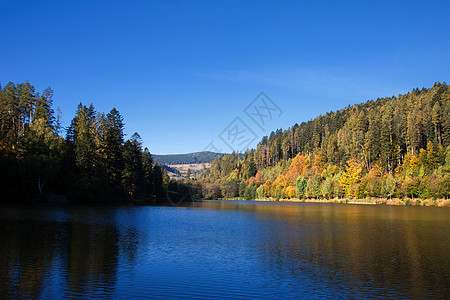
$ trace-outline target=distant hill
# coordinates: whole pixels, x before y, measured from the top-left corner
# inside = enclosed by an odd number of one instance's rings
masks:
[[[152,154],[153,160],[158,163],[166,165],[183,164],[195,164],[208,163],[213,160],[223,155],[222,154],[208,151],[202,151],[204,152],[199,152],[184,154],[174,154],[162,155]]]
[[[182,177],[182,175],[180,171],[173,167],[166,165],[163,164],[161,165],[162,169],[166,170],[170,177]]]

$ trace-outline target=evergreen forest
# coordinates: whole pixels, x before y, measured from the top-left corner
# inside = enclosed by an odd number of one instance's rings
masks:
[[[60,113],[55,113],[53,106],[53,92],[49,87],[39,94],[29,82],[15,84],[10,82],[0,90],[0,201],[21,201],[63,199],[68,200],[93,202],[129,201],[133,199],[141,199],[151,201],[166,197],[169,180],[165,171],[161,169],[160,165],[154,162],[148,149],[142,147],[142,141],[138,133],[134,133],[129,139],[125,140],[124,127],[124,120],[119,111],[114,108],[108,113],[97,112],[92,104],[88,105],[78,104],[76,114],[67,128],[61,128]]]

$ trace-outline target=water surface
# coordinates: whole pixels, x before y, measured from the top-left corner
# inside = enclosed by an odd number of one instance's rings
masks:
[[[318,298],[447,298],[450,293],[450,210],[446,208],[292,203],[275,203],[224,201],[204,201],[181,207],[142,206],[0,206],[0,297],[5,298],[121,298],[126,299],[142,297],[161,298]]]

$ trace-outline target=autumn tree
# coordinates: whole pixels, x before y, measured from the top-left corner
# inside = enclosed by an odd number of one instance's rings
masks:
[[[362,168],[356,160],[357,159],[353,159],[349,160],[344,172],[342,175],[340,179],[340,183],[345,194],[349,196],[355,196],[355,190],[351,188],[353,187],[352,186],[358,183],[361,179]]]

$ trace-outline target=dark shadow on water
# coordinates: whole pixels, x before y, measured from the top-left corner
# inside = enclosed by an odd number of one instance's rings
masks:
[[[84,297],[89,295],[102,298],[109,297],[113,294],[116,283],[119,253],[123,251],[131,262],[135,259],[136,240],[135,233],[129,231],[125,232],[118,228],[114,209],[97,206],[88,208],[84,206],[47,206],[3,206],[0,215],[0,235],[1,239],[0,252],[0,294],[7,298],[39,298],[43,295],[54,297],[64,296],[74,298]]]

